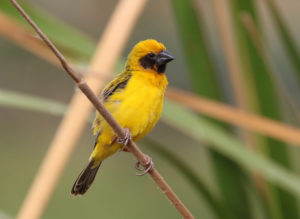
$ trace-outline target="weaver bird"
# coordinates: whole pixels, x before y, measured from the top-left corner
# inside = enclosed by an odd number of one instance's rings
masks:
[[[73,195],[84,194],[91,185],[100,166],[102,161],[119,150],[126,150],[126,146],[129,140],[137,141],[150,132],[157,122],[162,112],[163,102],[165,90],[168,83],[165,73],[167,63],[173,60],[172,55],[168,52],[163,44],[151,39],[140,42],[136,44],[128,56],[125,70],[114,78],[104,89],[101,96],[105,106],[124,129],[127,137],[123,139],[118,138],[106,121],[102,117],[99,113],[97,113],[93,126],[96,137],[94,149],[89,159],[89,163],[79,175],[74,184],[71,191]],[[146,172],[151,169],[153,164],[149,157],[149,167],[144,170]]]

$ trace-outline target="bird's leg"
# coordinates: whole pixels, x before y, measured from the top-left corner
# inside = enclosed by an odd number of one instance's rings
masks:
[[[150,171],[154,168],[154,164],[152,160],[152,158],[147,155],[144,156],[146,156],[148,161],[147,162],[144,168],[143,166],[142,168],[140,167],[141,163],[139,161],[135,164],[135,168],[140,171],[144,171],[140,174],[135,174],[138,176],[142,176],[149,172]]]
[[[118,136],[117,141],[118,144],[123,144],[123,148],[122,146],[121,151],[128,151],[127,146],[129,142],[129,140],[131,140],[132,139],[130,131],[128,128],[124,128],[125,135],[124,138],[119,138]]]

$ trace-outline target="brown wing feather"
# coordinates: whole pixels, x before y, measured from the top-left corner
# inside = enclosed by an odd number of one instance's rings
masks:
[[[103,90],[101,97],[104,103],[108,101],[110,96],[112,96],[114,93],[123,89],[125,89],[126,86],[131,77],[131,73],[126,71],[116,76],[116,78],[111,81]],[[94,130],[94,134],[96,134],[97,135],[96,140],[97,143],[97,138],[102,130],[97,129],[97,127],[99,127],[102,120],[102,119],[101,115],[97,112],[93,125]]]
[[[131,76],[131,73],[129,72],[124,72],[120,74],[112,81],[105,87],[102,93],[102,97],[105,103],[107,101],[108,97],[112,95],[112,94],[118,90],[123,89],[125,88]]]

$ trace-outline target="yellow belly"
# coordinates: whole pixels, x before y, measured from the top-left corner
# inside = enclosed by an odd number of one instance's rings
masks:
[[[105,104],[105,105],[123,128],[127,128],[130,130],[132,138],[135,141],[143,137],[150,132],[157,122],[162,112],[164,93],[167,83],[167,81],[164,75],[155,75],[147,73],[140,73],[138,72],[132,76],[125,89],[121,92],[115,92]],[[96,147],[91,156],[91,158],[101,161],[107,157],[114,153],[123,146],[116,143],[115,142],[116,137],[109,125],[104,121],[102,121],[100,127],[101,133],[98,139]]]

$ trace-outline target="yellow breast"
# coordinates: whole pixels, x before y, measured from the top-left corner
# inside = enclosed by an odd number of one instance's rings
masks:
[[[129,129],[134,140],[138,140],[147,134],[154,126],[157,122],[162,112],[164,93],[168,82],[164,74],[153,73],[148,71],[137,71],[132,73],[132,75],[126,87],[122,92],[118,92],[114,93],[109,102],[105,104],[114,117],[115,117],[122,127]]]

